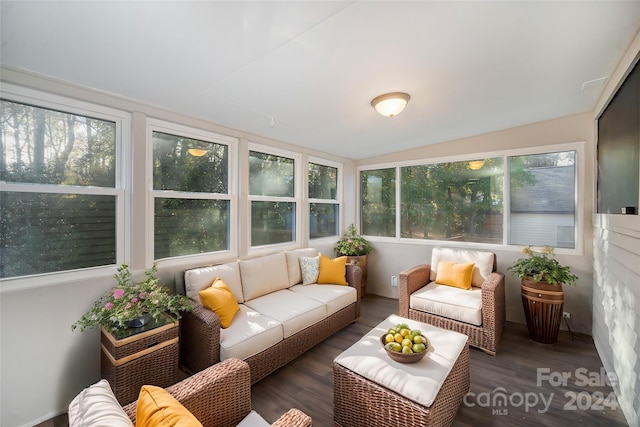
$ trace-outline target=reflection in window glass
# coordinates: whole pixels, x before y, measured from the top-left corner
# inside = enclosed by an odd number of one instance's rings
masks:
[[[250,169],[249,180],[249,194],[257,196],[290,197],[294,197],[294,160],[289,158],[253,151],[250,151],[249,156],[249,165]]]
[[[314,199],[322,199],[335,200],[337,195],[337,176],[338,170],[337,168],[313,163],[309,163],[308,179],[309,181],[309,198]]]
[[[230,202],[226,200],[213,200],[169,198],[156,198],[154,213],[154,254],[157,259],[227,250],[229,249],[229,210]]]
[[[228,145],[220,144],[183,137],[160,132],[153,131],[153,174],[154,190],[168,190],[192,192],[219,193],[223,194],[228,192]]]
[[[561,152],[509,157],[510,189],[510,205],[509,244],[516,245],[549,246],[554,247],[575,248],[575,236],[576,170],[575,165],[576,151]]]
[[[295,241],[295,233],[296,203],[290,202],[251,201],[251,242],[252,246],[256,246],[289,242]]]
[[[493,243],[502,243],[502,187],[503,175],[502,158],[498,157],[471,162],[465,161],[401,167],[401,237],[406,238],[463,241]]]
[[[361,171],[360,176],[361,198],[361,218],[362,224],[362,235],[395,237],[395,231],[396,221],[395,210],[396,206],[395,197],[396,172],[395,168],[389,168],[387,169],[378,169]]]
[[[319,203],[310,203],[310,238],[318,238],[338,235],[337,234],[339,216],[339,205],[335,204]]]

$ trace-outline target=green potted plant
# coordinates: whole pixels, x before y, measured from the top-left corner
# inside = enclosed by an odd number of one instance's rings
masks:
[[[81,317],[71,328],[75,330],[78,326],[82,332],[85,328],[93,328],[97,326],[101,326],[111,333],[130,327],[141,327],[151,318],[158,320],[163,316],[170,313],[176,320],[181,318],[180,311],[189,311],[193,308],[190,299],[181,295],[171,295],[166,287],[160,286],[159,281],[156,277],[157,269],[156,265],[146,271],[144,280],[139,283],[134,283],[128,265],[120,265],[114,277],[117,283],[115,287],[105,293],[99,300],[95,302],[91,310]]]
[[[549,344],[557,342],[558,334],[563,313],[564,294],[562,284],[575,285],[578,277],[572,273],[570,267],[561,265],[556,259],[551,257],[554,253],[554,248],[545,245],[538,253],[527,246],[521,251],[529,257],[517,260],[507,269],[521,279],[521,291],[523,306],[530,338],[534,341]]]
[[[372,248],[370,244],[367,240],[357,233],[356,226],[352,224],[348,226],[347,231],[337,243],[336,247],[334,249],[339,256],[348,256],[348,263],[359,265],[362,271],[362,276],[361,280],[362,288],[362,296],[364,296],[366,291],[367,277],[368,254],[371,252]]]

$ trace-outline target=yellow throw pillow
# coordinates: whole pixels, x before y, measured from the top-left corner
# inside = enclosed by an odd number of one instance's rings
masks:
[[[471,281],[475,264],[473,263],[454,263],[446,261],[439,261],[437,268],[436,278],[435,282],[439,284],[448,285],[468,290],[471,289]]]
[[[220,319],[221,327],[226,328],[230,325],[234,316],[239,310],[238,304],[232,292],[223,280],[218,277],[213,282],[211,287],[201,290],[198,294],[201,302],[203,306],[215,312]]]
[[[346,278],[346,267],[347,257],[344,256],[333,259],[331,259],[321,254],[319,262],[319,276],[317,282],[319,284],[327,284],[348,285]]]
[[[168,392],[164,389],[160,387],[148,385],[143,385],[140,391],[137,403],[136,412],[136,427],[202,427],[202,424],[179,402]]]

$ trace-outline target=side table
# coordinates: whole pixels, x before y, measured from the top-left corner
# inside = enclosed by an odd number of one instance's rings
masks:
[[[147,324],[141,327],[117,331],[114,335],[101,327],[101,376],[108,381],[119,403],[123,406],[137,399],[141,387],[146,384],[164,387],[174,384],[178,380],[179,352],[179,334],[178,322],[168,315],[158,321],[152,318]]]

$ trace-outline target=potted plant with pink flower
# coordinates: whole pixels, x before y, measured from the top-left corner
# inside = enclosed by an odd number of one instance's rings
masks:
[[[128,265],[124,264],[118,267],[117,272],[114,276],[117,282],[116,286],[104,294],[99,300],[95,302],[91,310],[80,318],[72,327],[72,331],[79,327],[81,331],[87,328],[93,328],[97,326],[102,326],[107,330],[112,333],[118,330],[130,327],[142,327],[151,317],[157,320],[162,316],[168,314],[180,320],[182,311],[189,311],[193,308],[191,302],[186,296],[170,294],[168,289],[160,285],[159,280],[156,276],[157,268],[155,264],[144,273],[145,277],[140,283],[134,283]]]

